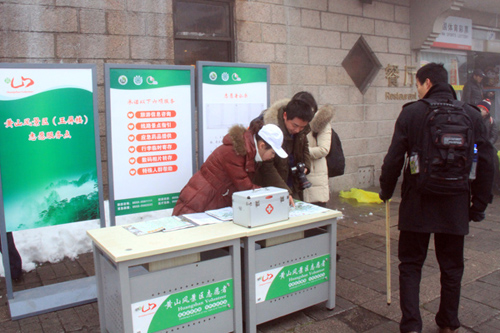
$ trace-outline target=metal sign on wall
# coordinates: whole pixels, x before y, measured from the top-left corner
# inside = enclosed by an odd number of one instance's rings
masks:
[[[270,67],[266,65],[198,61],[197,66],[197,75],[199,122],[199,140],[200,164],[204,162],[215,149],[222,144],[222,140],[232,125],[239,124],[248,127],[250,122],[269,106],[270,96]]]
[[[0,111],[2,126],[0,126],[0,158],[2,197],[6,227],[7,232],[89,220],[99,220],[101,215],[100,200],[101,179],[99,138],[97,115],[97,89],[95,77],[95,65],[54,65],[2,64],[0,68]]]
[[[106,88],[106,104],[109,178],[110,190],[110,210],[111,224],[115,225],[115,216],[142,213],[173,208],[181,190],[193,174],[194,168],[194,69],[190,66],[177,66],[129,65],[105,64]]]
[[[472,50],[472,20],[465,18],[449,16],[444,21],[441,33],[436,39],[432,46],[433,47],[448,48],[453,49],[468,50]]]

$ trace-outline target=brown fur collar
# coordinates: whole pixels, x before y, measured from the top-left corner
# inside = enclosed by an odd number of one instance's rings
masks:
[[[233,146],[233,148],[237,155],[246,156],[247,152],[245,145],[245,141],[244,134],[246,130],[246,128],[241,125],[233,125],[229,130],[228,134],[231,139]]]
[[[311,122],[309,124],[313,133],[318,133],[324,129],[328,124],[329,126],[331,121],[333,118],[334,114],[334,110],[332,105],[328,104],[325,105],[319,108]]]
[[[280,126],[279,125],[279,119],[278,117],[280,109],[284,108],[288,103],[291,99],[281,99],[272,104],[265,112],[264,115],[264,123],[267,124],[272,124]]]

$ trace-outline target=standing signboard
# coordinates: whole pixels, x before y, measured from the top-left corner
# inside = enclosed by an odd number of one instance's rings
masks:
[[[83,221],[100,221],[104,225],[102,197],[101,164],[97,110],[97,89],[95,65],[68,64],[0,64],[0,112],[1,118],[0,135],[1,209],[2,248],[6,272],[10,279],[10,271],[5,239],[6,232],[45,227]],[[39,290],[30,295],[28,290],[12,294],[11,280],[7,279],[8,297],[14,299],[10,302],[12,318],[32,312],[46,312],[44,308],[52,305],[51,300],[72,303],[73,296],[67,295],[65,300],[58,300],[52,291]],[[70,289],[74,291],[77,303],[85,302],[77,293],[78,287],[73,283]],[[18,300],[33,298],[29,304]],[[60,309],[65,305],[57,304]],[[96,297],[94,290],[92,300]]]
[[[239,124],[248,127],[251,121],[269,106],[270,96],[270,67],[266,65],[199,61],[197,63],[199,127],[199,158],[201,165],[216,148],[222,144],[222,139],[227,133],[229,128],[233,125]]]
[[[110,215],[111,225],[115,224],[116,220],[131,214],[141,214],[173,208],[181,190],[193,174],[194,168],[194,81],[194,69],[189,66],[129,65],[105,64],[106,86],[106,106],[108,142],[108,157],[110,193]]]
[[[0,161],[2,177],[2,190],[6,227],[7,231],[14,231],[96,219],[100,219],[98,179],[100,156],[96,156],[96,125],[94,111],[94,93],[93,70],[90,66],[70,68],[53,67],[46,68],[26,66],[8,67],[0,68],[0,112],[3,126],[0,126]]]

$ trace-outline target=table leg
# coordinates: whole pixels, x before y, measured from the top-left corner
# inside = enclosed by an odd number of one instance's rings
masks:
[[[337,239],[337,235],[336,231],[337,223],[337,219],[333,219],[335,220],[327,226],[327,230],[330,237],[330,272],[329,291],[328,300],[326,304],[327,309],[332,310],[335,308],[336,286],[336,263],[337,245],[336,247]]]
[[[244,270],[245,274],[244,293],[245,297],[244,304],[245,319],[246,321],[245,323],[246,333],[256,333],[257,329],[256,297],[255,282],[255,241],[249,237],[244,239]]]

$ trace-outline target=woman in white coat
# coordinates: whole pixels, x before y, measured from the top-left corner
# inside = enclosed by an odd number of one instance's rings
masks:
[[[334,115],[334,111],[332,106],[328,104],[323,106],[318,109],[317,105],[313,97],[308,93],[304,93],[310,95],[298,96],[292,98],[305,100],[313,107],[313,111],[316,111],[313,119],[309,124],[311,128],[311,132],[307,136],[309,144],[309,150],[311,161],[311,168],[310,172],[307,176],[308,180],[312,183],[312,186],[304,191],[304,201],[325,207],[329,200],[330,194],[327,163],[325,157],[329,153],[331,142],[331,121]]]

